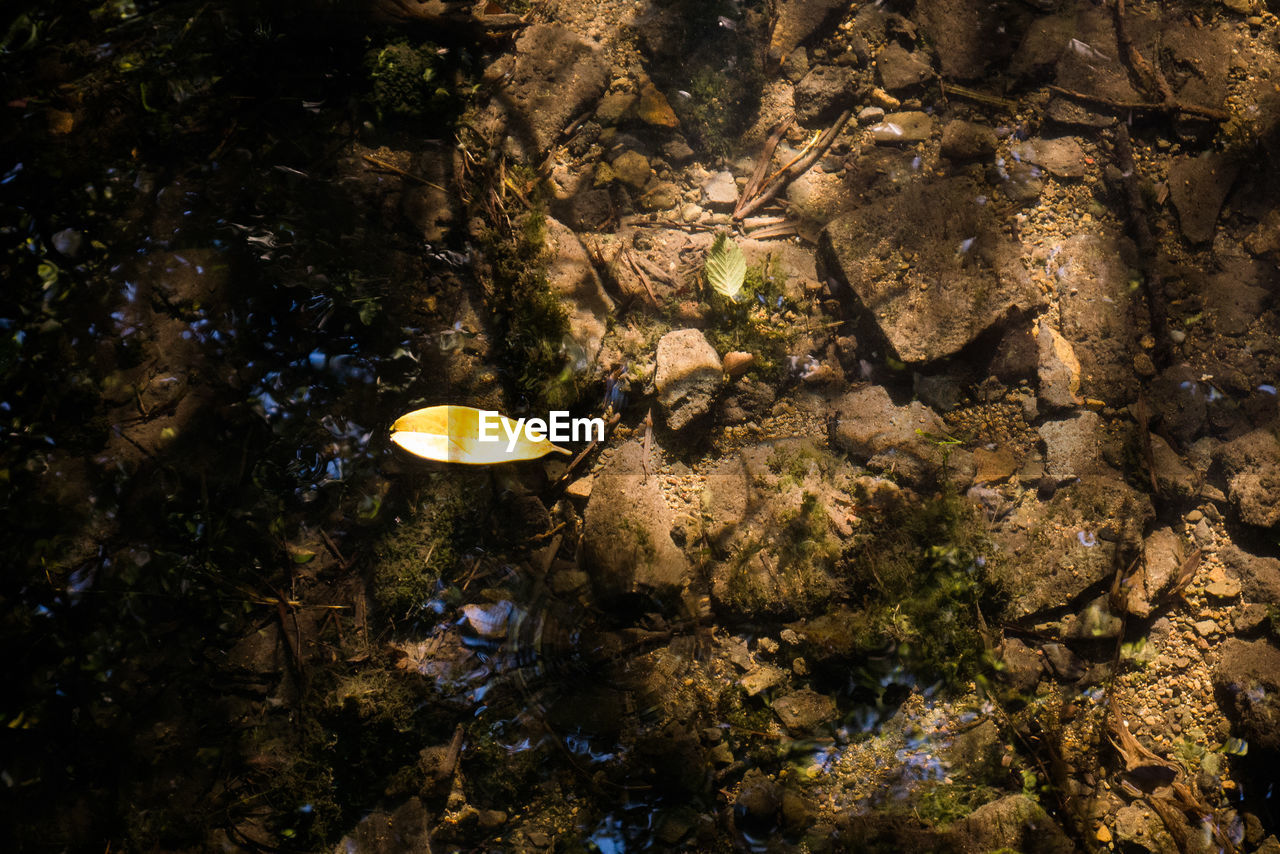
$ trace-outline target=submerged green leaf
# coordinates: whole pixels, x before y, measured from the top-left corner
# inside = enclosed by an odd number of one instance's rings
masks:
[[[708,254],[705,264],[705,271],[708,282],[714,290],[732,302],[737,302],[745,279],[747,268],[745,257],[740,248],[722,232],[716,238]]]

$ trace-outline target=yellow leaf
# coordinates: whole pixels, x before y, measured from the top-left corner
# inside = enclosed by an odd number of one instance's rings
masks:
[[[545,438],[535,440],[528,437],[524,423],[492,412],[487,413],[488,439],[481,438],[481,410],[466,406],[442,405],[414,411],[400,417],[391,427],[391,440],[408,452],[430,460],[477,465],[487,465],[536,459],[552,452],[568,454],[572,452],[555,445]]]

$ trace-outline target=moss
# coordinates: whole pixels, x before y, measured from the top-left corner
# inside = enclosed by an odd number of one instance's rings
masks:
[[[912,805],[915,814],[931,825],[942,826],[966,817],[979,807],[1002,796],[1003,792],[989,786],[955,782],[925,786],[913,796]]]
[[[447,107],[451,95],[439,78],[439,55],[436,46],[429,43],[413,46],[402,40],[388,44],[367,54],[364,62],[372,88],[371,101],[380,121],[392,118],[420,118],[430,112],[439,111]]]
[[[988,583],[985,531],[971,506],[954,495],[942,495],[883,516],[871,524],[859,545],[853,567],[853,588],[868,592],[865,609],[869,619],[869,652],[881,646],[887,636],[897,644],[897,655],[909,672],[923,679],[940,679],[952,685],[970,678],[983,668],[984,648],[977,616],[979,608],[992,612],[999,592]]]
[[[569,329],[568,313],[552,291],[547,277],[546,220],[540,209],[525,214],[509,235],[491,227],[482,237],[482,246],[489,265],[490,281],[488,307],[494,316],[497,341],[501,342],[499,360],[512,391],[531,405],[565,409],[576,400],[580,391],[566,343]]]
[[[476,500],[483,474],[450,472],[429,474],[422,494],[425,500],[401,513],[402,521],[395,523],[373,547],[371,578],[374,598],[392,620],[414,617],[442,589],[461,558],[462,545],[479,534],[479,516],[484,510],[485,501]]]
[[[733,555],[730,566],[731,579],[725,590],[724,599],[732,608],[743,613],[766,612],[791,615],[809,613],[829,600],[839,589],[834,570],[841,553],[841,547],[832,530],[830,520],[815,495],[803,490],[798,508],[781,513],[758,537],[745,542]]]

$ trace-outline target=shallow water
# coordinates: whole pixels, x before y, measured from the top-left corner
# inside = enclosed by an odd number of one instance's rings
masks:
[[[798,236],[749,245],[751,299],[730,305],[697,284],[712,231],[726,226],[681,160],[734,171],[742,191],[762,145],[771,87],[804,71],[768,63],[769,13],[755,4],[644,4],[603,34],[586,9],[568,4],[555,19],[609,43],[637,107],[611,123],[594,101],[546,169],[592,170],[579,195],[606,188],[604,218],[631,247],[623,253],[584,226],[586,264],[604,274],[603,361],[572,308],[565,322],[542,276],[543,213],[591,219],[476,128],[487,94],[520,75],[484,71],[511,45],[468,24],[423,29],[321,4],[262,10],[244,3],[114,3],[18,11],[4,39],[3,292],[0,296],[3,544],[3,796],[17,850],[406,850],[429,833],[433,850],[858,850],[859,846],[1011,845],[968,816],[986,803],[1039,803],[1071,845],[1095,846],[1121,831],[1109,779],[1143,810],[1141,763],[1106,729],[1109,710],[1187,692],[1182,718],[1142,723],[1159,756],[1143,765],[1192,781],[1207,838],[1249,850],[1276,825],[1263,744],[1246,760],[1214,656],[1228,637],[1272,645],[1275,619],[1258,617],[1250,577],[1197,575],[1188,597],[1132,619],[1114,614],[1131,527],[1173,526],[1190,548],[1274,555],[1276,543],[1233,493],[1172,495],[1157,483],[1140,386],[1188,462],[1197,436],[1230,441],[1275,417],[1271,299],[1260,297],[1219,362],[1188,344],[1199,380],[1147,376],[1125,349],[1118,378],[1087,359],[1106,346],[1077,329],[1087,389],[1059,411],[1106,416],[1090,447],[1059,447],[1045,393],[1053,370],[1029,320],[1042,309],[1128,345],[1142,337],[1115,299],[1073,289],[1109,263],[1063,240],[1061,223],[1094,223],[1123,234],[1124,211],[1098,182],[1104,150],[1088,134],[1090,179],[1051,175],[1004,150],[1026,137],[1026,115],[983,117],[923,83],[908,97],[926,112],[1002,121],[1001,154],[952,181],[933,134],[912,150],[844,140],[818,168],[857,199],[854,230],[884,230],[848,260],[822,257],[805,195],[780,212]],[[414,460],[390,445],[387,428],[402,412],[442,402],[496,407],[518,417],[557,407],[621,420],[604,447],[565,477],[567,459],[470,471]],[[930,268],[981,285],[1014,237],[1048,302],[1009,313],[1025,341],[999,327],[952,347],[949,329],[916,335],[923,362],[864,310],[835,266],[866,262],[892,281],[886,305]],[[650,380],[662,333],[705,327],[719,358],[743,347],[755,360],[693,433],[682,433]],[[813,63],[870,75],[864,28],[913,45],[919,14],[878,7],[810,42]],[[988,531],[1008,523],[1082,567],[1115,561],[1064,601],[1023,566]],[[641,583],[609,575],[610,547],[678,557],[683,584]],[[848,389],[883,388],[896,439],[852,438],[879,397],[842,410]],[[1230,313],[1188,286],[1171,302],[1182,330]],[[1236,237],[1263,219],[1261,192],[1239,190],[1228,257],[1247,267]],[[1091,483],[1093,458],[1137,497],[1118,505]],[[665,181],[699,214],[643,211]],[[1153,148],[1199,151],[1195,137],[1142,126]],[[628,190],[619,150],[650,150],[643,180]],[[1013,686],[1010,637],[1035,661],[1030,685]],[[819,261],[810,281],[777,272],[790,250]],[[781,167],[817,140],[826,120],[789,138]],[[653,495],[662,544],[629,515]],[[394,63],[416,63],[411,94],[390,88]],[[620,497],[613,508],[585,496],[584,474]],[[1123,842],[1162,851],[1157,825]],[[1176,669],[1140,658],[1147,635]],[[1022,8],[1008,13],[1020,34],[1042,18]],[[673,153],[669,112],[692,155]],[[737,481],[764,506],[732,504]],[[1122,268],[1132,300],[1143,274]],[[917,396],[948,416],[905,408]],[[1023,585],[1040,597],[1019,613]],[[390,821],[402,843],[378,837]]]

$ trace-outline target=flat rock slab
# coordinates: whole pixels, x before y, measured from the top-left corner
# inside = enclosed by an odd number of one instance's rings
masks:
[[[1280,523],[1280,441],[1272,430],[1263,428],[1251,432],[1224,445],[1221,450],[1221,462],[1228,479],[1228,496],[1236,506],[1242,520],[1256,526],[1269,527]]]
[[[801,617],[824,609],[832,598],[847,591],[837,567],[841,536],[849,535],[847,497],[860,480],[856,467],[802,439],[767,442],[745,448],[739,454],[722,460],[707,474],[703,500],[706,538],[713,548],[709,568],[712,598],[718,610],[755,618],[784,615]],[[868,494],[875,488],[870,478],[861,479]]]
[[[732,209],[736,204],[739,194],[739,190],[732,172],[722,171],[713,174],[703,186],[704,202],[710,207],[725,209]]]
[[[1038,431],[1045,446],[1045,465],[1047,473],[1055,479],[1064,480],[1096,471],[1102,466],[1100,447],[1103,437],[1101,418],[1093,411],[1083,411],[1062,420],[1045,422],[1039,426]]]
[[[1047,271],[1056,278],[1059,295],[1061,336],[1069,342],[1080,367],[1079,391],[1083,396],[1117,404],[1127,403],[1137,389],[1131,344],[1136,339],[1131,318],[1130,270],[1136,254],[1128,241],[1103,235],[1080,234],[1055,245]]]
[[[910,144],[927,140],[933,133],[933,119],[925,113],[918,111],[907,111],[886,114],[882,121],[867,128],[874,142],[878,144]]]
[[[1116,473],[1086,475],[1078,481],[1058,489],[1048,503],[1033,499],[1022,502],[992,530],[992,536],[1000,548],[1001,559],[991,562],[992,574],[1012,596],[1003,616],[1007,620],[1021,620],[1042,612],[1067,607],[1114,576],[1118,548],[1124,554],[1136,552],[1144,527],[1155,517],[1150,499],[1132,488]]]
[[[706,414],[724,382],[722,367],[718,354],[699,329],[683,329],[669,332],[660,339],[657,349],[654,381],[660,403],[665,411],[667,427],[679,431]]]
[[[1087,170],[1086,154],[1077,140],[1071,137],[1061,137],[1052,139],[1035,138],[1013,146],[1010,151],[1021,160],[1041,167],[1057,178],[1082,178]]]
[[[827,20],[847,9],[849,4],[843,0],[780,0],[776,6],[775,13],[776,17],[770,39],[769,56],[773,62],[781,62],[798,46],[822,27]]]
[[[833,402],[837,417],[833,442],[856,460],[875,470],[890,472],[907,483],[919,486],[928,484],[941,470],[944,457],[942,448],[928,436],[943,437],[947,432],[946,425],[932,409],[916,401],[903,406],[895,405],[882,386],[867,386],[850,392]],[[950,453],[947,461],[961,478],[973,475],[973,461],[967,452],[957,450]]]
[[[671,538],[672,514],[663,497],[657,475],[646,471],[644,450],[640,442],[630,442],[618,450],[593,480],[591,495],[585,510],[582,544],[582,567],[590,576],[598,595],[607,600],[635,592],[670,594],[678,591],[689,578],[692,568],[686,556]]]
[[[1197,157],[1181,156],[1173,158],[1169,166],[1169,183],[1170,197],[1176,210],[1183,235],[1193,244],[1211,241],[1221,208],[1239,172],[1239,164],[1222,154],[1208,152]]]
[[[830,222],[822,234],[820,248],[829,265],[850,287],[855,311],[866,315],[880,331],[899,359],[910,364],[923,364],[955,354],[989,328],[1039,308],[1044,300],[1021,264],[1021,247],[1007,236],[987,206],[979,202],[983,189],[969,178],[948,178],[936,182],[910,184],[899,192]]]
[[[937,53],[942,75],[947,80],[975,80],[983,76],[989,65],[998,63],[1012,53],[1015,46],[1013,33],[1020,28],[1008,26],[1008,15],[999,13],[987,0],[920,0],[917,5],[916,17],[929,43]]]
[[[835,718],[837,712],[835,704],[831,698],[808,689],[804,689],[784,696],[773,702],[773,709],[782,724],[791,732],[806,733]]]
[[[1265,641],[1249,642],[1233,638],[1222,645],[1219,661],[1213,672],[1213,683],[1219,695],[1229,699],[1225,711],[1248,740],[1251,750],[1258,748],[1270,751],[1280,750],[1280,650]]]
[[[899,92],[917,87],[934,77],[933,69],[925,56],[919,53],[909,52],[895,42],[886,47],[877,57],[876,66],[883,88],[890,92]]]
[[[508,81],[494,101],[498,112],[506,112],[507,130],[515,154],[533,159],[544,156],[570,121],[594,105],[604,93],[607,81],[607,62],[600,46],[557,24],[536,24],[526,29],[516,41],[513,64]]]
[[[548,282],[566,310],[570,326],[570,335],[584,351],[589,361],[594,361],[599,353],[614,304],[605,291],[585,248],[575,233],[557,220],[547,218],[546,242],[551,258],[547,272]]]
[[[997,147],[997,138],[994,130],[988,126],[960,120],[952,120],[945,125],[942,132],[941,155],[955,161],[985,160],[993,156]]]

